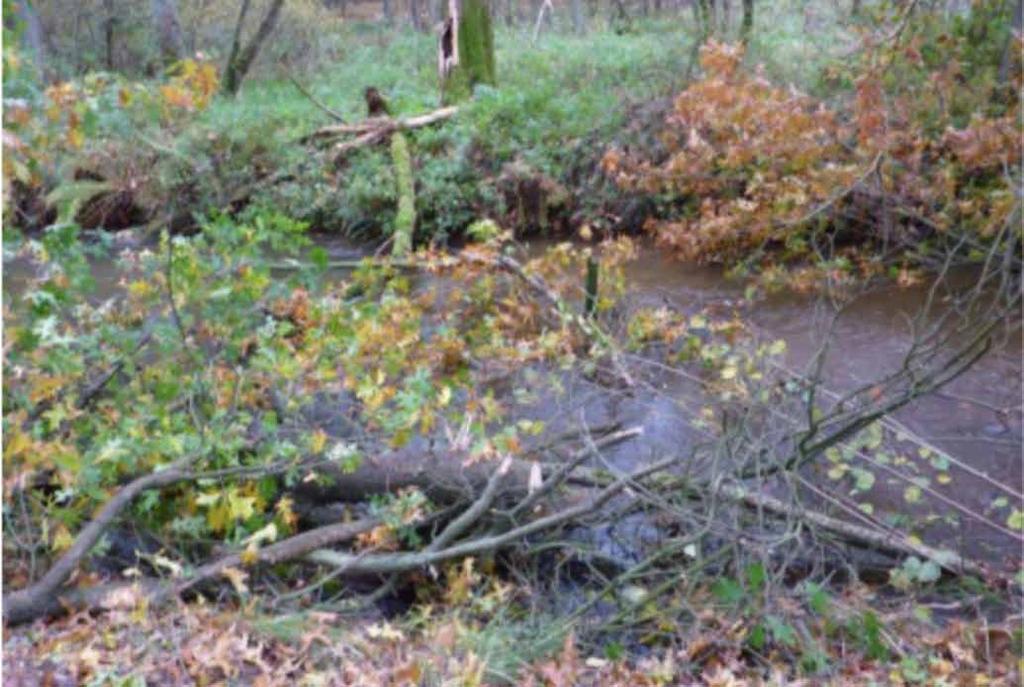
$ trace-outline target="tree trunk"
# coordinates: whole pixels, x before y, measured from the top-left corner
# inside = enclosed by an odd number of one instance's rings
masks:
[[[113,0],[104,0],[104,11],[105,15],[104,24],[105,60],[107,71],[115,71],[114,58],[114,51],[115,29],[119,19],[116,15]]]
[[[420,11],[420,4],[419,0],[409,0],[409,8],[411,24],[414,30],[419,32],[424,29]]]
[[[585,20],[583,6],[583,0],[571,0],[571,13],[574,33],[579,34],[583,34],[585,31]]]
[[[1004,85],[1008,83],[1014,54],[1014,50],[1018,36],[1024,33],[1024,0],[1017,0],[1014,4],[1013,18],[1009,34],[1006,39],[1002,57],[998,73],[998,83]]]
[[[393,26],[393,14],[390,0],[382,0],[382,10],[383,18],[387,26]]]
[[[750,36],[752,32],[754,19],[754,0],[743,0],[743,12],[741,32],[741,38],[745,43],[749,42]]]
[[[410,152],[407,139],[402,131],[397,131],[392,135],[391,148],[398,200],[392,243],[392,255],[397,258],[405,258],[412,251],[415,228],[415,195]]]
[[[256,33],[245,47],[241,49],[241,36],[246,16],[252,0],[243,0],[233,38],[232,46],[225,72],[225,76],[223,88],[224,92],[232,95],[236,94],[263,44],[275,27],[285,0],[273,0]]]
[[[449,104],[468,98],[477,84],[495,85],[494,40],[490,15],[485,0],[449,0],[448,9],[449,15],[444,24],[439,43],[438,64],[442,103]]]
[[[23,32],[21,37],[24,41],[32,57],[32,61],[40,83],[45,83],[49,81],[44,34],[41,22],[38,15],[28,0],[21,0],[14,5],[13,16],[23,23]],[[4,25],[9,27],[8,17],[4,16]]]
[[[712,31],[712,9],[711,0],[696,0],[696,6],[698,14],[699,31],[702,37],[702,41],[711,35]]]
[[[183,51],[183,39],[177,4],[177,0],[151,0],[151,7],[152,21],[163,63],[169,65],[181,59]]]

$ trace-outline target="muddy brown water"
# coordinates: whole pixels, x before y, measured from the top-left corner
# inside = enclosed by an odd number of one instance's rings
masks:
[[[957,460],[1020,495],[1024,481],[1022,453],[1022,340],[1019,320],[1001,329],[996,345],[973,367],[938,392],[918,399],[892,417],[913,437],[949,455],[954,464],[940,471],[916,454],[917,442],[900,442],[893,451],[916,463],[931,488],[958,504],[1004,527],[1012,511],[1024,505],[990,482],[956,466]],[[872,383],[897,368],[913,338],[913,319],[928,299],[928,284],[911,287],[883,286],[861,296],[845,309],[835,326],[823,370],[826,388],[838,394]],[[925,509],[939,516],[959,515],[958,526],[940,521],[927,527],[915,522],[907,523],[931,542],[1012,570],[1021,564],[1021,542],[933,498],[929,508],[908,507],[904,495],[908,483],[876,470],[877,483],[866,500],[876,505],[876,514],[910,512],[921,518]],[[649,248],[627,270],[630,291],[682,308],[698,303],[732,303],[743,297],[743,286],[724,278],[720,269],[680,264]],[[773,295],[742,312],[759,337],[786,340],[785,366],[803,373],[826,337],[831,311],[817,297],[788,293]],[[949,483],[944,485],[937,480],[941,471],[949,475]],[[969,284],[970,274],[959,277]]]
[[[1022,344],[1020,324],[1009,325],[998,345],[968,371],[938,393],[919,399],[895,414],[894,419],[919,438],[1019,494],[1022,488]],[[858,298],[844,313],[835,327],[824,371],[826,387],[839,394],[876,380],[899,363],[911,340],[910,320],[926,300],[926,287],[877,289]],[[679,413],[679,395],[687,393],[665,380],[666,393],[633,398],[596,393],[593,388],[580,390],[585,397],[579,405],[587,422],[597,425],[612,419],[644,426],[644,437],[607,450],[607,461],[623,470],[667,452],[682,450],[699,440],[688,418]],[[646,304],[660,304],[692,311],[709,304],[728,311],[742,301],[743,285],[725,278],[719,269],[679,263],[648,247],[627,268],[629,296]],[[759,337],[786,340],[785,365],[795,371],[805,370],[825,335],[828,311],[817,298],[789,293],[774,295],[741,312]],[[961,517],[958,525],[942,522],[918,528],[928,541],[1011,569],[1020,563],[1021,542],[971,517]],[[989,482],[953,465],[944,471],[952,478],[947,485],[935,481],[939,471],[926,467],[922,474],[930,479],[930,487],[972,511],[1004,526],[1014,508],[1024,509],[1024,504],[1010,496],[1004,504],[996,499],[1007,494]],[[881,474],[870,497],[880,513],[919,512],[904,503],[906,483],[894,480],[888,485]],[[5,299],[17,298],[36,268],[19,259],[4,261],[3,288]],[[96,298],[110,298],[118,293],[118,270],[112,260],[95,260]],[[317,241],[333,259],[349,259],[368,253],[341,240],[321,238]],[[521,412],[544,419],[561,412],[561,406],[551,399],[539,398]],[[649,535],[647,523],[637,522],[627,539]],[[930,509],[939,515],[957,512],[953,507],[939,502]],[[532,253],[542,249],[547,242],[536,242],[526,249]]]

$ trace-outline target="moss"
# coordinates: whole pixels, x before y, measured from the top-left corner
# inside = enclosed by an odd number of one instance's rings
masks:
[[[396,132],[391,139],[391,152],[396,182],[396,189],[398,196],[398,207],[395,219],[394,226],[392,254],[397,257],[401,257],[407,254],[412,249],[412,242],[415,225],[415,194],[410,155],[407,139],[402,132]]]
[[[477,84],[496,85],[496,74],[494,54],[494,33],[488,8],[483,0],[462,0],[462,14],[459,19],[459,26],[457,30],[459,63],[442,85],[443,101],[448,104],[468,98]]]

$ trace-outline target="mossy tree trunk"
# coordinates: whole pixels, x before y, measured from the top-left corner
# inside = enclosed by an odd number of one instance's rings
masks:
[[[468,98],[477,84],[495,85],[496,81],[493,28],[486,0],[448,0],[448,16],[444,24],[440,39],[438,63],[442,103],[448,105]]]
[[[753,27],[754,19],[754,0],[743,0],[743,11],[741,33],[741,37],[744,42],[749,42]]]
[[[392,256],[400,258],[404,257],[412,250],[415,227],[415,196],[411,157],[407,139],[400,130],[393,134],[391,141],[391,152],[396,182],[396,190],[398,198],[398,206],[394,226],[392,249]]]
[[[712,0],[698,0],[694,6],[698,14],[699,29],[702,37],[701,43],[712,35],[713,23],[713,9]]]
[[[256,32],[246,46],[242,47],[242,34],[246,18],[251,4],[251,0],[243,0],[234,32],[231,48],[227,62],[222,87],[224,92],[230,95],[236,94],[263,44],[272,32],[276,24],[285,0],[272,0],[271,4],[263,18]]]

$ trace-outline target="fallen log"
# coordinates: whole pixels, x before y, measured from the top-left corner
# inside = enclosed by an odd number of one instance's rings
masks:
[[[452,538],[466,529],[497,499],[525,495],[529,490],[534,463],[509,458],[500,468],[502,479],[494,481],[496,465],[488,460],[467,465],[465,452],[419,452],[408,449],[391,452],[375,459],[368,459],[355,471],[346,473],[333,464],[314,459],[308,461],[310,468],[331,481],[329,485],[306,482],[295,489],[295,497],[314,501],[360,501],[368,496],[416,486],[437,502],[454,503],[474,500],[481,492],[487,496],[487,506],[473,515],[472,521],[462,518],[457,530],[446,535]],[[79,607],[83,603],[94,605],[106,603],[110,594],[62,589],[64,585],[109,527],[143,492],[189,481],[236,475],[261,476],[282,472],[290,467],[285,463],[214,472],[197,472],[191,469],[193,458],[186,458],[164,469],[139,477],[122,487],[78,535],[70,548],[35,584],[3,595],[3,619],[8,624],[18,624],[60,612],[67,607]],[[256,562],[276,563],[301,557],[310,551],[351,539],[369,528],[369,524],[347,527],[335,523],[304,532],[260,550]],[[240,564],[242,560],[240,552],[201,566],[187,581],[168,588],[150,587],[146,593],[154,601],[164,600],[163,594],[175,596]],[[640,430],[635,428],[596,439],[592,446],[603,447],[639,434]],[[586,447],[581,452],[592,452],[594,448]],[[125,587],[114,585],[111,592]]]
[[[468,451],[438,451],[407,447],[364,459],[356,470],[347,472],[334,464],[321,464],[315,469],[316,477],[301,482],[291,489],[295,501],[313,504],[362,501],[370,496],[416,487],[435,503],[447,504],[471,500],[484,490],[498,465],[492,461],[469,462]],[[533,461],[511,460],[508,474],[493,497],[496,502],[524,496],[529,490],[531,473],[537,469]],[[643,428],[632,427],[595,438],[592,447],[583,447],[566,458],[566,463],[571,464],[592,455],[594,450],[599,450],[640,435]]]
[[[358,123],[329,125],[318,129],[300,139],[301,143],[306,144],[320,140],[329,139],[350,135],[358,135],[368,141],[376,140],[397,131],[411,130],[428,126],[454,117],[459,111],[459,107],[451,106],[441,108],[425,114],[404,118],[378,117],[370,118]],[[336,144],[335,151],[345,143]]]

